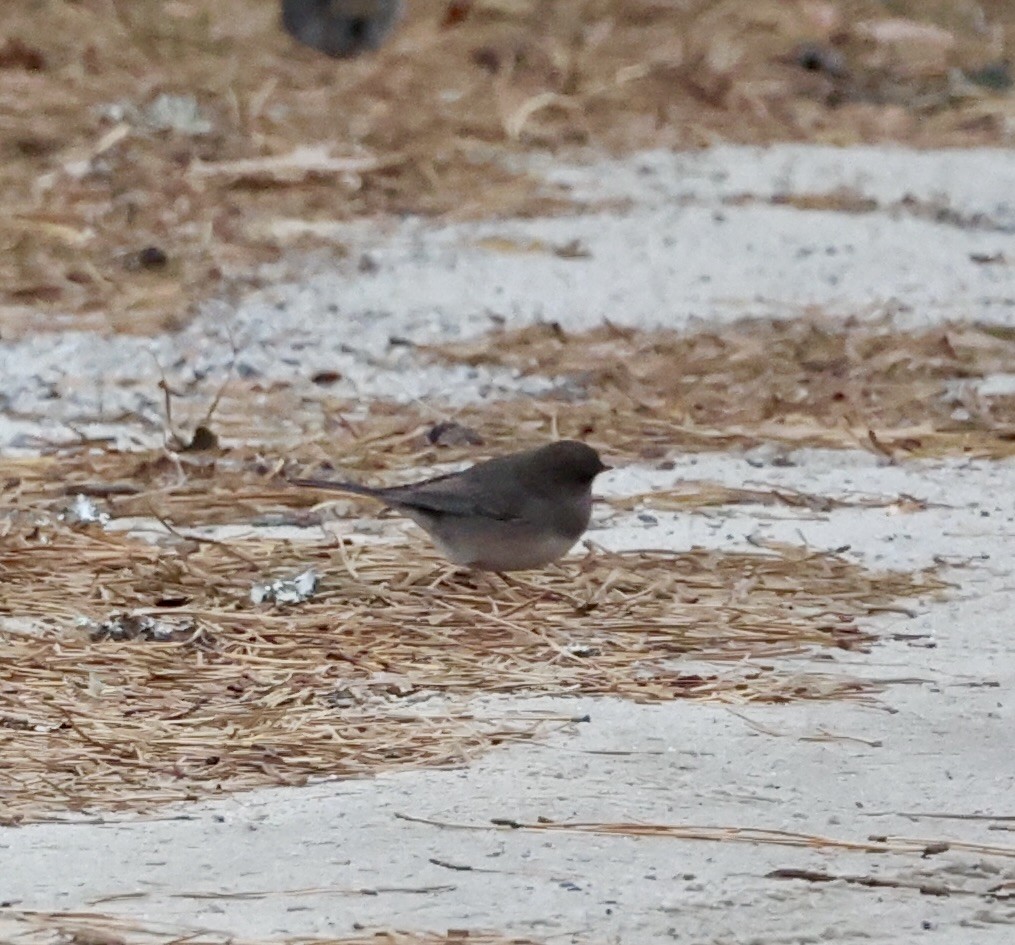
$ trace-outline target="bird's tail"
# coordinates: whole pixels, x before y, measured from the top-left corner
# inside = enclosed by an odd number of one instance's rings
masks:
[[[355,483],[345,482],[339,482],[310,478],[302,478],[288,480],[292,485],[304,487],[362,495],[375,498],[382,498],[385,490],[373,488]]]

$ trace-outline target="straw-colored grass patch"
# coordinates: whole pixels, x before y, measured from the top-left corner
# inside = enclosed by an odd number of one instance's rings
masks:
[[[506,428],[495,433],[484,409],[465,409],[457,417],[462,423],[480,425],[484,436],[509,435],[507,427],[526,431],[525,422],[553,416],[562,434],[590,437],[629,455],[658,459],[671,450],[714,450],[774,441],[796,446],[869,449],[894,458],[951,454],[1000,457],[1015,455],[1015,395],[982,396],[973,382],[995,373],[1009,373],[1015,361],[1015,334],[995,326],[951,326],[904,333],[883,325],[833,325],[808,319],[786,321],[748,321],[721,328],[685,333],[604,326],[582,333],[569,333],[552,323],[493,333],[474,340],[432,348],[434,357],[455,363],[506,367],[559,381],[560,398],[521,402],[498,412]]]
[[[251,447],[182,454],[160,449],[134,453],[96,449],[61,450],[49,455],[11,459],[6,463],[7,487],[0,495],[0,513],[12,521],[25,521],[42,510],[74,519],[73,506],[80,496],[90,497],[95,513],[116,519],[157,518],[170,525],[201,526],[233,525],[306,527],[321,526],[352,507],[376,508],[359,500],[294,487],[284,479],[285,472],[300,473],[329,461],[355,477],[383,479],[410,478],[415,468],[419,478],[434,463],[462,456],[462,450],[438,450],[427,443],[424,424],[411,435],[376,436],[367,445],[351,443],[338,457],[335,443],[301,444],[287,460],[267,460],[266,451]],[[897,513],[920,511],[926,505],[919,497],[861,494],[830,497],[788,488],[733,487],[707,481],[683,480],[673,489],[601,499],[615,510],[693,511],[736,505],[782,506],[822,514],[841,507],[885,508]],[[517,427],[522,442],[540,442],[551,436],[551,420],[543,418],[542,431],[534,423]],[[632,455],[639,445],[618,437],[605,448],[613,461]],[[489,419],[486,429],[497,444],[501,433],[507,450],[509,432]]]
[[[873,572],[843,557],[781,546],[737,554],[700,550],[613,555],[601,551],[508,584],[455,576],[419,537],[351,546],[319,529],[335,513],[319,494],[287,485],[286,475],[314,470],[386,480],[426,464],[541,442],[555,435],[580,436],[604,447],[611,461],[662,460],[673,450],[762,441],[848,445],[856,430],[869,429],[867,445],[884,450],[899,424],[922,423],[926,438],[898,448],[903,453],[944,452],[950,437],[967,437],[973,452],[1000,456],[1007,443],[1005,401],[965,399],[969,429],[955,430],[936,404],[956,378],[977,378],[1010,364],[1010,337],[983,329],[944,330],[917,336],[857,328],[843,333],[807,324],[762,324],[688,336],[603,329],[584,337],[541,326],[435,352],[435,356],[510,366],[555,377],[569,396],[461,409],[454,418],[482,432],[484,446],[444,448],[424,435],[437,415],[386,403],[355,408],[279,385],[251,412],[249,381],[231,382],[208,422],[215,431],[196,446],[125,452],[97,442],[7,461],[0,500],[0,617],[0,746],[9,762],[0,775],[0,798],[8,819],[26,821],[75,812],[148,809],[169,801],[314,778],[366,776],[387,768],[461,763],[492,745],[531,737],[571,718],[489,717],[475,697],[511,694],[611,695],[645,702],[689,698],[743,702],[869,696],[873,688],[838,674],[798,673],[786,658],[816,648],[851,649],[870,645],[867,617],[942,588],[934,575]],[[692,510],[735,503],[780,504],[822,514],[843,503],[911,513],[924,507],[914,496],[821,496],[785,489],[685,483],[670,492],[613,498],[617,509]],[[289,607],[252,603],[251,586],[313,567],[322,579],[312,599]],[[75,525],[74,513],[59,517],[75,494],[93,496],[111,525]],[[189,530],[202,525],[288,526],[290,539]]]
[[[898,836],[869,836],[863,839],[843,839],[822,835],[775,829],[636,822],[555,822],[545,818],[533,824],[501,817],[486,823],[458,823],[441,821],[404,814],[397,814],[400,820],[454,830],[493,831],[505,829],[539,832],[585,833],[606,836],[663,838],[724,843],[736,842],[758,845],[766,844],[815,850],[835,850],[887,854],[921,854],[931,856],[948,850],[986,856],[1015,858],[1015,846],[997,843],[990,844],[951,839]]]
[[[350,936],[336,937],[302,936],[267,939],[240,936],[227,932],[165,922],[156,922],[92,910],[57,912],[0,907],[0,935],[13,945],[113,945],[161,945],[167,942],[185,942],[189,945],[539,945],[538,941],[526,937],[504,936],[497,933],[463,929],[449,930],[446,934],[402,931],[368,931]],[[377,894],[372,890],[323,888],[316,890],[287,890],[288,895],[315,894],[352,897]]]
[[[463,406],[349,402],[314,385],[282,381],[268,386],[244,378],[208,379],[174,398],[178,441],[166,448],[122,451],[101,440],[58,447],[39,442],[40,455],[6,459],[0,511],[60,510],[75,493],[91,495],[113,516],[161,517],[178,524],[205,525],[228,523],[310,525],[322,522],[321,494],[289,487],[285,479],[309,473],[389,482],[421,476],[434,465],[512,451],[562,436],[585,440],[600,448],[611,463],[664,462],[677,453],[751,448],[762,443],[867,450],[893,461],[946,455],[999,458],[1015,455],[1015,395],[980,393],[979,382],[996,374],[1008,375],[1015,360],[1015,338],[1009,330],[991,326],[950,326],[919,332],[896,332],[884,326],[758,321],[687,334],[602,327],[586,333],[568,333],[553,325],[538,325],[426,350],[426,356],[462,363],[499,366],[553,379],[556,388],[546,395]],[[844,500],[762,488],[723,489],[708,483],[686,484],[666,501],[671,509],[746,502],[826,508]],[[446,445],[433,428],[446,420],[470,430],[471,445]],[[919,497],[868,496],[845,499],[853,503],[919,508]],[[164,435],[150,417],[118,417],[125,431]],[[199,422],[210,427],[187,447]],[[614,500],[629,508],[632,498]]]
[[[336,541],[198,540],[163,532],[156,543],[93,526],[73,529],[38,519],[9,523],[0,548],[5,623],[0,639],[0,805],[8,822],[39,820],[70,812],[149,809],[166,802],[273,784],[300,784],[312,777],[359,777],[390,768],[461,763],[480,750],[573,721],[516,714],[494,719],[468,700],[487,694],[609,694],[645,702],[690,698],[742,703],[863,696],[871,688],[841,675],[821,676],[770,662],[814,648],[855,649],[871,643],[863,619],[908,596],[934,593],[942,586],[931,574],[875,573],[841,557],[785,547],[749,554],[712,552],[607,554],[603,552],[506,584],[456,576],[423,545],[343,545]],[[251,585],[312,567],[323,577],[314,597],[290,607],[251,603]]]

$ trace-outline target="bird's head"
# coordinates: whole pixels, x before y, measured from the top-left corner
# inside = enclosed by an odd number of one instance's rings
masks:
[[[532,452],[529,470],[534,481],[544,485],[585,489],[590,486],[597,475],[612,468],[604,463],[595,449],[581,442],[569,440],[562,440],[546,445]]]

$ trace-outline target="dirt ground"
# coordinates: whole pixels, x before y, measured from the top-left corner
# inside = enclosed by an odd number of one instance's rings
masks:
[[[39,2],[2,22],[0,62],[4,102],[4,298],[0,313],[0,752],[0,942],[606,943],[1009,942],[1015,924],[1011,741],[1015,655],[1008,623],[1015,453],[1015,168],[1008,56],[1015,17],[1006,4],[493,2],[416,4],[387,47],[374,57],[333,63],[292,45],[276,28],[274,4]],[[309,473],[394,482],[560,435],[589,440],[611,461],[587,543],[561,566],[492,585],[452,572],[408,523],[345,498],[324,502],[285,481]]]

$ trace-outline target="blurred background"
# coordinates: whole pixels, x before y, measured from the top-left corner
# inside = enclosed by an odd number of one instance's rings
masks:
[[[278,0],[18,0],[6,3],[0,24],[0,335],[6,338],[67,326],[145,334],[183,326],[201,298],[251,280],[258,264],[279,259],[293,245],[342,249],[316,235],[314,223],[385,213],[471,218],[553,211],[554,196],[528,177],[519,153],[662,148],[692,149],[720,142],[808,141],[825,143],[892,142],[914,146],[1010,145],[1015,137],[1012,49],[1015,32],[1015,3],[997,0],[410,0],[399,17],[396,1],[351,0],[350,46],[331,49],[354,57],[332,58],[296,41],[284,29]],[[291,33],[321,4],[289,3]]]

